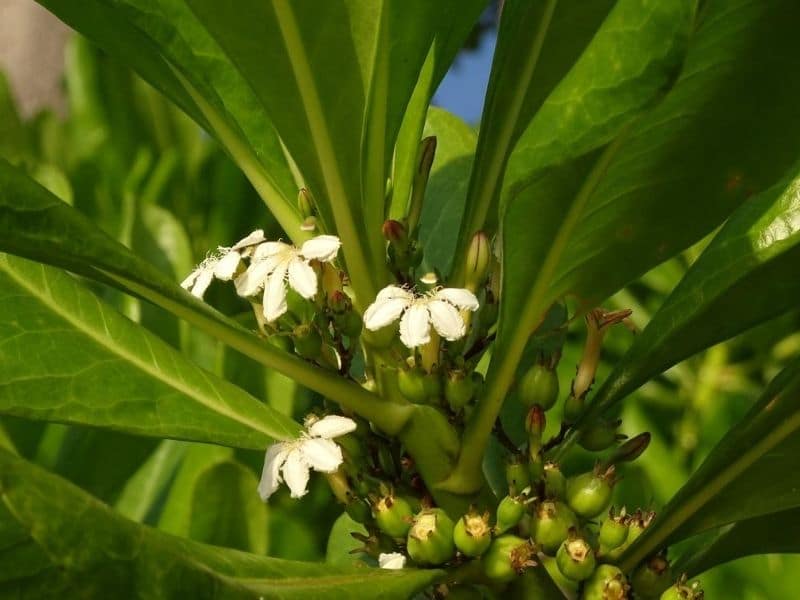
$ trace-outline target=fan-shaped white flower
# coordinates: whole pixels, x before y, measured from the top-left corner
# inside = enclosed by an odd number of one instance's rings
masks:
[[[375,331],[392,323],[400,317],[400,340],[410,349],[430,342],[430,326],[432,325],[440,336],[449,341],[460,339],[466,332],[466,326],[459,310],[476,311],[479,306],[478,300],[473,293],[466,289],[458,288],[439,288],[419,295],[410,290],[394,285],[389,285],[379,292],[375,300],[364,313],[364,323],[367,329]]]
[[[253,254],[250,265],[246,271],[236,279],[235,283],[238,295],[245,297],[253,296],[263,288],[263,313],[268,322],[273,322],[286,312],[287,284],[304,298],[309,299],[315,295],[318,287],[317,276],[309,261],[330,262],[335,259],[341,244],[338,237],[329,235],[319,235],[305,242],[300,248],[278,241],[267,242],[258,246]]]
[[[405,567],[406,562],[406,558],[403,554],[396,552],[390,553],[380,553],[378,559],[379,568],[390,569],[401,569]]]
[[[265,502],[275,492],[280,484],[285,481],[291,492],[291,497],[300,498],[306,494],[311,470],[326,473],[335,472],[343,460],[342,450],[332,439],[356,430],[356,422],[343,416],[330,415],[318,420],[307,422],[306,429],[297,440],[275,443],[267,449],[261,478],[258,488],[259,495]]]
[[[195,297],[202,298],[214,278],[227,281],[234,276],[243,258],[248,257],[258,245],[265,241],[263,230],[254,231],[231,247],[218,247],[216,252],[210,255],[191,272],[181,284],[183,288],[189,290]]]

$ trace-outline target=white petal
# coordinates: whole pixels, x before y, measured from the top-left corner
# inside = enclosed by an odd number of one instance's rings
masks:
[[[367,308],[363,316],[363,320],[367,329],[374,331],[386,326],[397,320],[401,314],[409,305],[411,301],[403,298],[397,298],[388,300],[377,300]]]
[[[196,279],[194,284],[191,290],[191,294],[198,298],[203,298],[204,294],[211,283],[213,279],[213,265],[208,265],[207,267],[203,268]]]
[[[329,415],[313,423],[308,429],[309,434],[314,437],[318,437],[331,439],[351,432],[356,429],[356,422],[346,417],[335,415]]]
[[[406,563],[406,557],[400,553],[394,552],[392,553],[380,553],[378,559],[379,567],[386,569],[403,569]]]
[[[317,471],[327,473],[333,473],[341,464],[343,460],[342,450],[336,443],[331,440],[323,438],[308,438],[302,442],[301,449],[302,453],[307,464]]]
[[[258,487],[258,492],[263,501],[267,501],[269,498],[277,489],[282,480],[280,474],[280,470],[284,463],[288,452],[284,443],[277,443],[270,446],[266,451],[264,464],[260,481]]]
[[[400,335],[401,341],[407,348],[412,348],[426,344],[430,341],[430,315],[428,309],[424,304],[418,303],[413,305],[404,313],[400,323]]]
[[[292,247],[282,242],[274,241],[261,243],[256,249],[253,254],[254,259],[261,259],[283,253],[288,250],[292,250]]]
[[[288,270],[289,280],[289,285],[303,297],[309,299],[316,295],[318,286],[316,273],[313,268],[299,257],[295,257],[290,261]]]
[[[415,297],[413,293],[406,289],[395,285],[390,285],[383,288],[376,296],[375,303],[388,300],[397,299],[403,299],[410,303]]]
[[[286,282],[284,281],[286,272],[286,268],[285,264],[280,264],[267,279],[265,283],[263,306],[264,316],[268,322],[273,322],[283,315],[287,311],[286,294]]]
[[[300,498],[306,494],[310,473],[310,468],[306,461],[303,451],[298,447],[290,451],[283,466],[282,473],[285,481],[290,490],[292,498]]]
[[[341,243],[338,237],[330,235],[319,235],[303,243],[300,251],[303,256],[308,259],[315,259],[324,262],[329,262],[333,260],[338,253]]]
[[[238,294],[243,297],[248,297],[254,295],[262,288],[269,273],[273,271],[275,267],[275,260],[272,258],[265,258],[258,261],[254,260],[243,274],[236,278],[235,283],[236,289]]]
[[[238,250],[252,245],[259,244],[265,241],[265,238],[263,230],[257,229],[244,238],[237,242],[232,248],[234,250]]]
[[[198,266],[180,283],[181,287],[187,290],[191,289],[195,281],[203,270],[203,267]]]
[[[479,309],[479,303],[475,295],[470,290],[459,288],[444,288],[439,290],[434,294],[434,298],[447,301],[460,309],[467,309],[473,311]]]
[[[447,302],[439,300],[431,300],[428,304],[428,309],[430,313],[430,319],[434,327],[441,337],[450,341],[460,339],[466,332],[465,324],[457,308]]]
[[[218,279],[228,281],[232,278],[236,271],[241,260],[241,256],[237,250],[229,250],[216,264],[214,270],[214,276]]]

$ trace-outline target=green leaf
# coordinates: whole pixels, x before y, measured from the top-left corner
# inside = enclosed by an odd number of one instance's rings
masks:
[[[622,569],[628,571],[646,557],[665,545],[726,524],[782,511],[800,506],[800,497],[797,493],[800,477],[793,465],[800,448],[800,407],[796,401],[800,392],[800,362],[795,361],[772,381],[760,399],[738,424],[730,430],[653,522],[621,558]]]
[[[269,558],[206,545],[172,536],[124,519],[77,488],[29,463],[0,450],[0,590],[1,596],[40,598],[83,598],[110,597],[124,599],[145,597],[215,599],[283,599],[316,597],[324,590],[332,597],[347,599],[370,597],[407,598],[432,583],[441,575],[440,571],[353,569]]]
[[[467,124],[457,117],[442,109],[432,107],[428,113],[424,131],[424,136],[437,136],[437,148],[427,187],[419,225],[419,240],[424,250],[423,271],[437,269],[442,273],[448,273],[454,257],[459,225],[463,216],[468,182],[476,144],[476,134]]]
[[[800,178],[795,170],[791,177],[750,199],[735,212],[704,251],[619,362],[594,396],[591,409],[584,418],[588,421],[661,372],[697,352],[800,305],[800,281],[795,275],[800,256]]]
[[[745,520],[723,527],[716,536],[709,540],[705,540],[702,547],[694,548],[692,553],[681,555],[674,564],[675,572],[687,573],[689,577],[694,577],[718,565],[744,557],[759,554],[800,553],[800,509],[793,509]]]
[[[545,99],[581,54],[613,4],[612,0],[597,0],[574,2],[508,0],[503,4],[498,36],[482,117],[475,164],[469,183],[467,210],[459,241],[459,249],[463,250],[475,232],[481,228],[493,233],[497,230],[498,203],[507,161],[520,137]]]
[[[0,385],[0,412],[21,417],[103,427],[140,435],[196,440],[262,450],[273,439],[293,439],[301,429],[296,423],[237,388],[197,367],[156,337],[113,311],[71,277],[55,269],[6,255],[0,255],[0,309],[7,317],[0,331],[0,357],[4,376]]]
[[[142,297],[186,320],[249,357],[294,379],[376,423],[385,431],[390,432],[402,427],[408,407],[377,402],[375,395],[329,371],[313,367],[301,359],[279,350],[195,298],[159,271],[135,256],[126,248],[111,238],[85,217],[53,196],[12,166],[0,159],[0,250],[58,266],[101,281]]]

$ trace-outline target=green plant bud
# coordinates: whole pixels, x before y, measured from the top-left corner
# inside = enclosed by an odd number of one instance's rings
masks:
[[[329,296],[328,305],[332,312],[337,315],[346,313],[352,309],[352,302],[348,296],[342,291],[337,289],[332,292]]]
[[[641,534],[649,525],[655,517],[655,512],[645,512],[638,510],[628,517],[627,521],[629,525],[628,535],[624,543],[618,547],[605,554],[605,559],[612,562],[616,561],[624,552]]]
[[[663,556],[657,555],[652,557],[643,564],[638,567],[631,577],[631,584],[638,598],[640,597],[645,600],[657,600],[666,589],[671,586],[673,579],[669,563]]]
[[[413,515],[411,507],[407,501],[391,493],[381,498],[373,504],[373,515],[378,528],[384,533],[395,538],[400,538],[407,535],[411,526],[413,519]]]
[[[535,364],[524,374],[519,383],[518,390],[518,397],[525,407],[530,407],[536,404],[540,405],[544,411],[548,410],[554,406],[557,400],[559,392],[559,384],[557,375],[554,370],[548,368],[544,365],[540,364]]]
[[[400,221],[389,219],[384,222],[382,226],[382,231],[383,237],[393,245],[399,248],[405,248],[408,243],[408,232],[405,226]]]
[[[308,324],[302,324],[293,329],[293,336],[295,351],[304,358],[311,359],[315,359],[320,356],[322,349],[322,340],[319,334],[315,328]]]
[[[626,542],[629,532],[629,526],[624,507],[618,516],[613,514],[613,508],[609,513],[608,518],[602,522],[599,532],[598,539],[600,549],[600,554],[605,555],[610,551],[616,549]]]
[[[447,514],[442,509],[434,508],[421,511],[414,519],[413,524],[408,532],[407,543],[407,550],[410,557],[420,565],[439,565],[445,563],[453,557],[455,552],[455,547],[453,538],[454,524]]]
[[[427,399],[427,392],[425,386],[425,376],[419,369],[414,368],[403,370],[398,371],[397,379],[398,389],[403,396],[410,401],[416,403],[424,403]]]
[[[584,397],[581,397],[570,394],[565,401],[563,417],[565,422],[570,423],[575,423],[584,411],[585,403]]]
[[[497,510],[497,517],[495,531],[498,534],[502,534],[518,524],[525,512],[526,506],[526,499],[524,495],[517,496],[509,495],[502,499],[498,505]]]
[[[618,438],[617,430],[622,420],[610,421],[600,418],[587,428],[580,432],[578,443],[585,449],[594,452],[599,452],[605,450],[615,444]]]
[[[470,242],[466,255],[464,276],[465,278],[465,283],[464,287],[474,292],[482,285],[486,277],[492,258],[491,245],[488,238],[485,233],[480,231],[475,233]]]
[[[471,557],[477,557],[483,554],[488,549],[492,539],[492,532],[489,523],[489,513],[487,512],[482,515],[471,510],[455,523],[453,537],[455,545],[460,552],[465,555]]]
[[[361,334],[363,323],[361,317],[353,311],[348,311],[341,315],[337,315],[334,320],[338,331],[342,334],[351,339],[356,338]]]
[[[583,538],[571,536],[562,543],[557,552],[556,557],[556,561],[560,571],[566,577],[574,581],[582,581],[590,577],[595,570],[596,562],[594,552],[587,542]]]
[[[566,492],[566,479],[557,464],[552,462],[547,462],[543,465],[545,485],[545,496],[549,498],[564,499]]]
[[[298,206],[301,216],[305,219],[313,216],[315,211],[314,208],[314,199],[310,191],[305,188],[300,188],[298,195]]]
[[[482,560],[485,574],[490,579],[501,582],[506,582],[511,580],[526,569],[537,565],[534,559],[536,555],[534,546],[528,541],[513,535],[506,534],[495,539]]]
[[[536,508],[531,524],[532,537],[541,550],[546,554],[553,556],[561,545],[568,537],[570,529],[579,526],[576,516],[566,505],[559,501],[546,501],[539,504]]]
[[[427,398],[429,402],[438,400],[442,395],[442,383],[440,377],[435,373],[428,373],[423,376],[423,384]]]
[[[451,371],[448,375],[445,381],[445,398],[452,411],[458,413],[472,399],[475,389],[474,381],[471,376],[466,376],[463,371]]]
[[[568,479],[566,486],[566,499],[568,504],[579,516],[589,519],[596,517],[607,509],[610,503],[614,484],[614,468],[610,466],[607,471],[594,470]]]
[[[367,503],[361,498],[354,497],[345,505],[345,510],[350,517],[355,521],[362,524],[365,524],[369,522],[371,518],[371,512]]]
[[[601,565],[596,568],[594,572],[584,585],[583,592],[583,596],[584,600],[627,600],[629,597],[630,588],[623,573],[618,567],[611,565]]]
[[[520,494],[523,489],[527,488],[531,485],[529,470],[527,465],[523,458],[516,454],[507,464],[505,469],[506,479],[509,489],[512,494]]]
[[[660,596],[660,600],[703,600],[705,594],[700,587],[699,582],[688,583],[684,574],[676,583],[665,590]]]
[[[530,439],[537,439],[540,445],[542,435],[546,427],[546,418],[544,410],[540,405],[534,404],[527,413],[525,424],[526,431],[529,435]]]

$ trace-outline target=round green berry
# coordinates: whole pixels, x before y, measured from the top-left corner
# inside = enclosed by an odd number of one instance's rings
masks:
[[[474,381],[471,376],[467,376],[461,371],[454,371],[449,373],[445,381],[445,398],[449,406],[454,412],[458,412],[466,406],[472,398],[474,393],[475,387]]]
[[[424,375],[419,369],[408,369],[398,371],[397,382],[399,391],[409,401],[415,403],[424,403],[427,398],[427,392],[425,388]]]
[[[513,535],[506,534],[495,539],[482,559],[484,571],[487,577],[495,581],[504,582],[510,581],[519,573],[536,564],[534,560],[535,554],[535,549],[528,541]]]
[[[553,499],[564,499],[566,492],[566,479],[557,464],[552,462],[544,463],[545,497]]]
[[[505,532],[518,524],[525,512],[525,496],[519,496],[509,495],[502,499],[497,508],[497,519],[495,529],[496,533],[500,534]]]
[[[384,533],[395,538],[400,538],[405,537],[409,530],[413,519],[413,515],[411,507],[408,502],[401,497],[396,496],[392,494],[388,494],[377,501],[373,507],[373,514],[377,526]]]
[[[486,552],[490,545],[492,540],[492,532],[488,520],[488,513],[481,515],[475,512],[470,511],[455,523],[453,536],[455,545],[458,550],[463,554],[470,557],[477,557]]]
[[[596,471],[584,473],[566,480],[566,499],[569,505],[579,516],[589,519],[596,517],[607,509],[611,501],[614,480],[613,467],[607,472],[602,473]]]
[[[532,537],[541,550],[547,555],[554,556],[563,541],[567,539],[571,528],[577,527],[578,523],[575,515],[566,505],[558,501],[546,501],[539,504],[536,508],[531,524]]]
[[[557,375],[554,370],[548,368],[543,365],[535,364],[524,374],[520,380],[518,390],[518,397],[525,407],[531,407],[536,404],[540,405],[544,411],[548,410],[554,406],[557,400],[559,391],[559,384]]]
[[[584,600],[627,600],[629,597],[630,588],[623,573],[618,567],[611,565],[599,565],[584,584],[583,593]]]
[[[408,531],[407,542],[407,550],[410,557],[420,565],[440,565],[451,559],[455,553],[455,547],[453,539],[454,523],[442,509],[434,508],[422,511],[415,518],[413,524]]]
[[[583,539],[579,537],[570,537],[562,543],[557,552],[556,557],[557,565],[564,576],[574,581],[582,581],[590,577],[595,570],[596,562],[594,552],[587,542]]]

